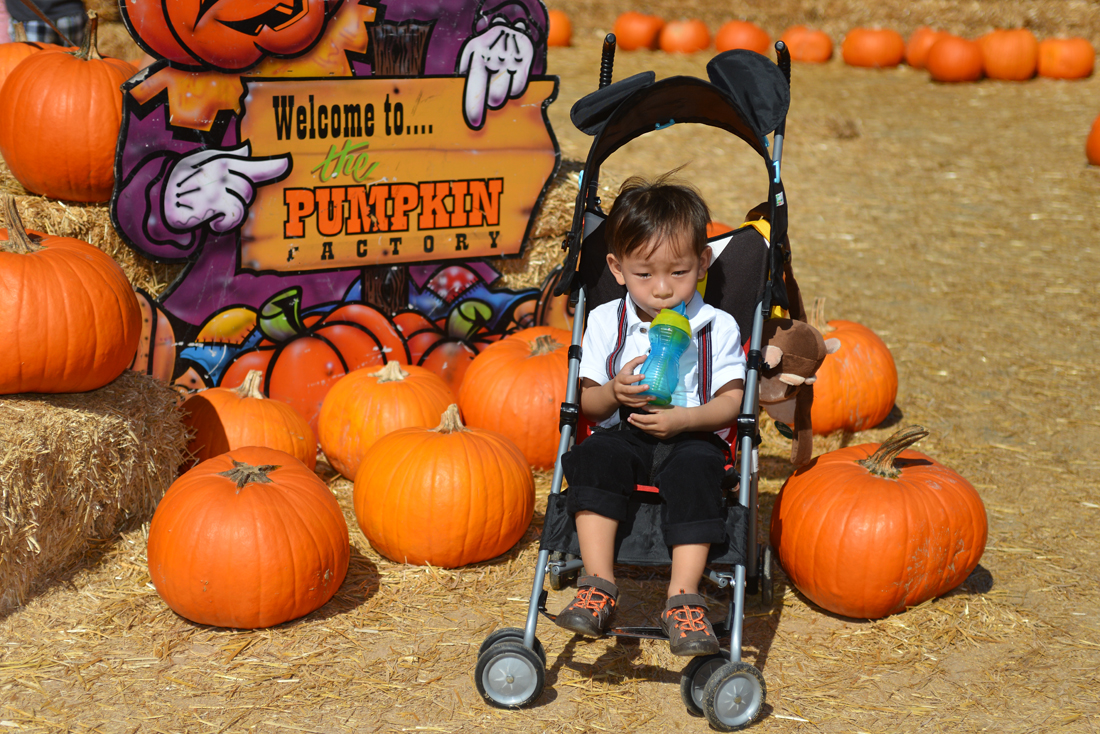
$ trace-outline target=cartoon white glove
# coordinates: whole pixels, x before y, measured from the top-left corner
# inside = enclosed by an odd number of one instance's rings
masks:
[[[510,25],[504,18],[496,18],[486,30],[470,38],[464,43],[459,55],[459,74],[466,76],[464,95],[464,114],[467,124],[473,129],[480,129],[484,122],[486,109],[500,109],[509,99],[521,96],[526,89],[534,57],[534,48],[525,22],[521,19]]]
[[[252,158],[250,144],[246,142],[235,148],[227,149],[204,149],[183,157],[172,166],[168,175],[163,198],[166,223],[175,230],[193,230],[207,223],[214,232],[223,233],[238,227],[243,221],[255,197],[255,186],[281,178],[290,168],[290,154],[266,158]]]

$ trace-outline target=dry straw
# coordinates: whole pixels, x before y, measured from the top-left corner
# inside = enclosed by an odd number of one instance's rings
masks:
[[[128,370],[102,389],[83,393],[50,395],[30,394],[0,396],[0,615],[25,602],[32,593],[65,575],[65,569],[105,542],[115,539],[121,529],[147,520],[184,459],[186,437],[177,406],[177,393],[162,382]]]

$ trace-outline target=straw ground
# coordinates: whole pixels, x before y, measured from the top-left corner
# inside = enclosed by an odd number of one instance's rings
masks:
[[[762,668],[770,690],[760,732],[1088,732],[1100,729],[1098,601],[1100,398],[1092,367],[1099,362],[1100,172],[1084,165],[1084,135],[1099,110],[1100,81],[938,86],[914,70],[860,71],[836,61],[819,67],[795,66],[785,165],[796,272],[808,298],[827,297],[831,316],[860,321],[884,336],[898,363],[901,386],[890,424],[861,434],[819,439],[816,451],[883,438],[900,424],[923,423],[933,434],[918,447],[971,479],[986,502],[991,536],[980,567],[962,587],[942,598],[874,623],[840,618],[814,607],[780,578],[781,605],[748,608],[746,659]],[[680,661],[659,644],[580,640],[542,623],[538,633],[548,652],[547,692],[533,709],[505,713],[482,705],[471,680],[478,645],[493,628],[523,624],[541,516],[514,551],[490,562],[455,570],[408,567],[378,557],[359,533],[348,510],[354,552],[349,577],[335,599],[317,613],[274,629],[240,632],[196,626],[170,613],[148,585],[141,528],[111,541],[61,583],[0,621],[0,722],[16,731],[186,732],[553,731],[706,731],[706,723],[685,713],[678,694]],[[699,184],[720,219],[731,222],[765,196],[763,165],[730,136],[674,127],[615,155],[605,167],[604,183],[689,163],[683,174]],[[595,85],[601,32],[596,19],[580,30],[575,48],[551,50],[551,70],[563,79],[550,115],[566,158],[583,159],[588,140],[568,127],[568,106]],[[623,621],[650,624],[661,607],[662,573],[624,569]],[[761,526],[786,475],[788,445],[766,424],[762,467]],[[706,58],[621,53],[615,78],[644,69],[702,75]],[[1020,2],[1024,8],[1090,12],[1091,4]],[[347,509],[351,484],[335,479],[329,483]],[[568,3],[577,24],[592,3]],[[550,606],[564,605],[568,592],[554,593]],[[974,16],[974,34],[992,21]]]

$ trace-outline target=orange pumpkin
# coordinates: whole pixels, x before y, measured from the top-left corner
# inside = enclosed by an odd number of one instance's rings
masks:
[[[149,527],[148,570],[157,592],[174,612],[194,622],[222,627],[245,628],[268,627],[303,616],[323,606],[339,588],[346,576],[351,552],[348,533],[341,507],[325,483],[305,465],[285,452],[262,447],[244,447],[202,462],[175,481],[159,503]]]
[[[665,52],[690,54],[707,49],[711,43],[711,38],[709,30],[703,21],[696,19],[666,22],[660,31],[658,42],[659,48]]]
[[[450,568],[486,560],[502,554],[522,538],[533,517],[534,485],[531,471],[520,449],[506,437],[496,432],[462,426],[457,405],[449,406],[437,429],[407,428],[383,436],[364,456],[363,463],[371,469],[357,474],[353,495],[354,510],[359,526],[375,550],[393,561]]]
[[[616,37],[616,46],[623,50],[654,49],[658,48],[658,41],[660,33],[665,23],[660,17],[648,15],[633,11],[629,11],[619,15],[613,25],[613,33]]]
[[[822,63],[827,61],[833,56],[833,43],[829,36],[823,31],[809,28],[803,25],[796,25],[787,29],[780,38],[788,48],[793,61],[812,63]]]
[[[572,31],[572,25],[569,16],[561,10],[554,9],[548,11],[548,27],[547,46],[565,47],[571,45]]]
[[[918,426],[897,433],[882,444],[864,444],[822,454],[789,477],[778,494],[771,514],[770,539],[784,572],[799,591],[816,604],[832,612],[849,617],[878,619],[944,594],[962,583],[977,565],[984,550],[988,533],[985,507],[971,483],[930,456],[906,449],[928,433]]]
[[[823,435],[839,430],[860,431],[876,426],[888,415],[894,404],[898,388],[898,378],[895,362],[886,344],[870,329],[858,323],[841,320],[825,321],[823,299],[817,299],[811,321],[824,337],[839,339],[840,347],[836,352],[827,356],[817,372],[811,415],[814,434]]]
[[[508,436],[521,450],[532,467],[544,469],[552,467],[557,459],[560,407],[566,396],[568,365],[567,353],[572,334],[564,330],[546,326],[521,330],[485,348],[472,362],[459,391],[458,402],[468,425],[500,432]]]
[[[707,223],[706,230],[706,235],[708,239],[714,237],[733,231],[734,228],[720,221],[711,221]]]
[[[926,26],[920,26],[910,36],[906,45],[905,56],[906,63],[913,68],[918,69],[925,68],[928,54],[933,44],[942,37],[946,35],[943,31],[936,30]]]
[[[1039,43],[1038,74],[1043,77],[1065,79],[1079,79],[1089,77],[1093,72],[1095,61],[1095,51],[1092,45],[1087,39],[1079,37],[1057,38],[1045,39]]]
[[[841,49],[842,57],[845,63],[854,66],[872,68],[896,67],[904,58],[905,50],[905,42],[901,35],[892,29],[874,28],[853,28],[844,38]]]
[[[985,75],[992,79],[1016,81],[1028,80],[1035,76],[1038,64],[1039,44],[1033,33],[1027,29],[1013,29],[1009,30],[995,30],[979,38],[983,56],[983,67]]]
[[[281,401],[267,399],[260,390],[264,374],[257,369],[248,373],[243,383],[237,388],[216,387],[205,390],[190,396],[183,402],[184,423],[195,433],[187,448],[199,463],[234,449],[247,446],[260,446],[283,451],[292,455],[312,470],[316,463],[317,440],[307,421],[291,406]]]
[[[44,235],[24,229],[13,197],[3,196],[3,210],[10,227],[0,230],[0,343],[5,351],[0,362],[0,394],[29,392],[56,393],[83,392],[100,388],[114,380],[129,366],[137,350],[141,333],[142,317],[135,292],[118,264],[100,249],[76,239]]]
[[[16,31],[12,38],[11,42],[0,44],[0,88],[2,88],[5,80],[12,70],[24,59],[46,49],[46,44],[30,42],[26,41],[26,35],[22,23],[16,22],[12,24]]]
[[[107,202],[113,192],[115,152],[122,118],[122,94],[119,87],[138,70],[123,60],[101,57],[96,49],[97,20],[94,12],[89,12],[89,23],[83,45],[77,52],[45,51],[31,55],[12,70],[0,91],[0,150],[14,177],[29,191],[52,198],[83,202]]]
[[[425,348],[419,361],[419,365],[439,375],[448,385],[456,395],[459,391],[465,375],[473,360],[477,355],[477,350],[464,340],[455,338],[438,338]],[[434,337],[427,332],[428,340]]]
[[[734,20],[725,23],[719,28],[714,40],[716,50],[720,52],[736,49],[746,49],[767,56],[773,46],[769,34],[757,25],[747,21]]]
[[[425,368],[390,362],[381,370],[362,369],[351,372],[338,380],[325,398],[319,417],[319,435],[322,448],[331,465],[345,477],[354,480],[360,467],[363,456],[379,438],[398,429],[417,426],[429,428],[437,425],[444,410],[455,401],[454,395],[443,379]]]
[[[1086,155],[1088,162],[1092,165],[1100,166],[1100,115],[1093,122],[1086,140]]]
[[[982,78],[983,70],[982,54],[980,46],[977,42],[947,34],[942,34],[929,51],[926,61],[926,66],[933,80],[944,82],[962,82],[975,81]]]

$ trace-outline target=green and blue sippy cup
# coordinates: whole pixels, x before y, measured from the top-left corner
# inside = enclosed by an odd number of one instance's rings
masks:
[[[679,360],[691,342],[691,329],[689,321],[685,314],[686,306],[682,303],[673,309],[662,309],[652,321],[649,328],[650,352],[642,366],[640,374],[644,375],[644,382],[650,387],[640,395],[652,397],[651,404],[666,405],[670,403],[679,379]]]

